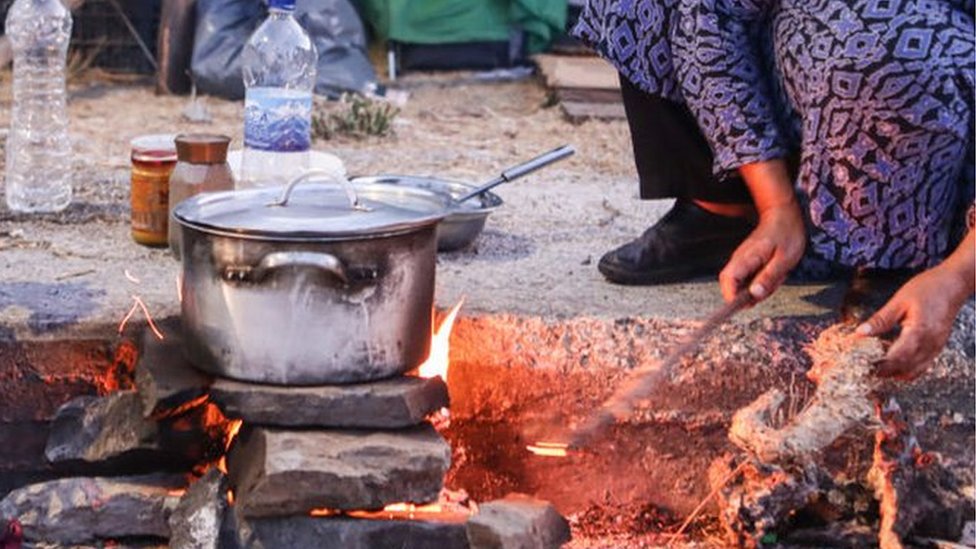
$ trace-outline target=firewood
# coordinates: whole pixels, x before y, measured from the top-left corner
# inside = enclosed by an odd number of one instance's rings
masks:
[[[911,426],[897,403],[892,398],[878,411],[884,426],[876,432],[873,464],[868,474],[868,482],[873,488],[880,507],[881,518],[878,538],[881,549],[901,549],[906,546],[905,539],[909,534],[916,533],[943,539],[959,539],[966,518],[973,515],[972,503],[961,496],[958,480],[944,468],[938,455],[922,451]]]
[[[824,331],[808,350],[814,364],[807,376],[818,385],[816,392],[803,410],[783,425],[776,421],[786,397],[779,389],[771,389],[734,415],[729,435],[733,443],[769,464],[796,459],[805,459],[829,445],[853,426],[872,422],[874,415],[874,405],[870,396],[879,383],[873,375],[873,364],[884,356],[884,347],[879,339],[854,335],[852,326],[838,325]]]

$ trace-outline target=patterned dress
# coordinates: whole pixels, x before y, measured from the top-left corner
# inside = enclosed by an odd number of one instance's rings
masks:
[[[687,104],[713,149],[716,175],[722,176],[749,162],[799,155],[797,189],[808,210],[809,253],[821,259],[850,267],[925,268],[941,261],[961,235],[964,213],[973,200],[974,75],[976,59],[972,0],[590,0],[575,31],[641,90]]]

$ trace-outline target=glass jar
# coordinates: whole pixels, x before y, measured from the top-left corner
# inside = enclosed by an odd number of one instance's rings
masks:
[[[172,218],[172,211],[180,201],[201,193],[234,189],[234,178],[227,161],[227,152],[231,138],[223,135],[209,134],[180,134],[175,140],[178,161],[169,180],[169,246],[176,257],[180,259],[180,226]]]
[[[131,141],[131,233],[134,240],[142,245],[163,247],[167,245],[168,228],[169,178],[178,159],[173,135],[142,135]]]

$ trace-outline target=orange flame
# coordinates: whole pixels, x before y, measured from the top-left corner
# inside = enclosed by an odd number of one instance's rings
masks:
[[[235,499],[234,491],[232,489],[228,489],[226,494],[227,498],[227,501],[229,505],[234,505]]]
[[[227,436],[225,448],[225,452],[229,450],[233,442],[237,436],[243,424],[243,420],[236,419],[230,421]],[[226,452],[225,455],[221,456],[217,463],[217,468],[226,475],[228,473],[226,457]]]
[[[425,378],[440,376],[446,383],[449,365],[449,342],[452,329],[458,313],[464,302],[463,297],[448,313],[435,331],[432,342],[430,354],[425,362],[418,367],[418,376]]]
[[[186,493],[186,489],[175,489],[167,491],[167,495],[169,496],[176,497],[181,497]]]
[[[310,510],[309,515],[313,517],[331,517],[341,515],[354,518],[377,520],[408,519],[434,515],[440,515],[445,512],[441,504],[435,503],[419,505],[411,503],[394,503],[386,506],[381,511],[354,510],[344,511],[328,508],[318,508]]]
[[[566,457],[568,454],[568,444],[555,442],[538,442],[534,445],[530,445],[525,448],[536,455],[546,457]]]

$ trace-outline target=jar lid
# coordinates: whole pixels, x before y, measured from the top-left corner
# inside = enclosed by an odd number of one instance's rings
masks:
[[[175,140],[175,134],[152,134],[148,135],[143,135],[132,139],[130,143],[131,149],[131,155],[133,159],[144,161],[175,161],[177,158]]]
[[[208,232],[248,238],[283,240],[346,240],[365,237],[387,236],[412,231],[427,225],[434,225],[448,214],[450,204],[447,198],[429,191],[401,186],[374,183],[362,184],[309,183],[293,188],[285,204],[279,205],[284,187],[276,187],[207,193],[195,196],[178,204],[172,215],[181,223]]]
[[[194,164],[222,164],[226,162],[228,149],[231,139],[227,136],[216,134],[181,134],[175,137],[175,145],[179,161]]]

